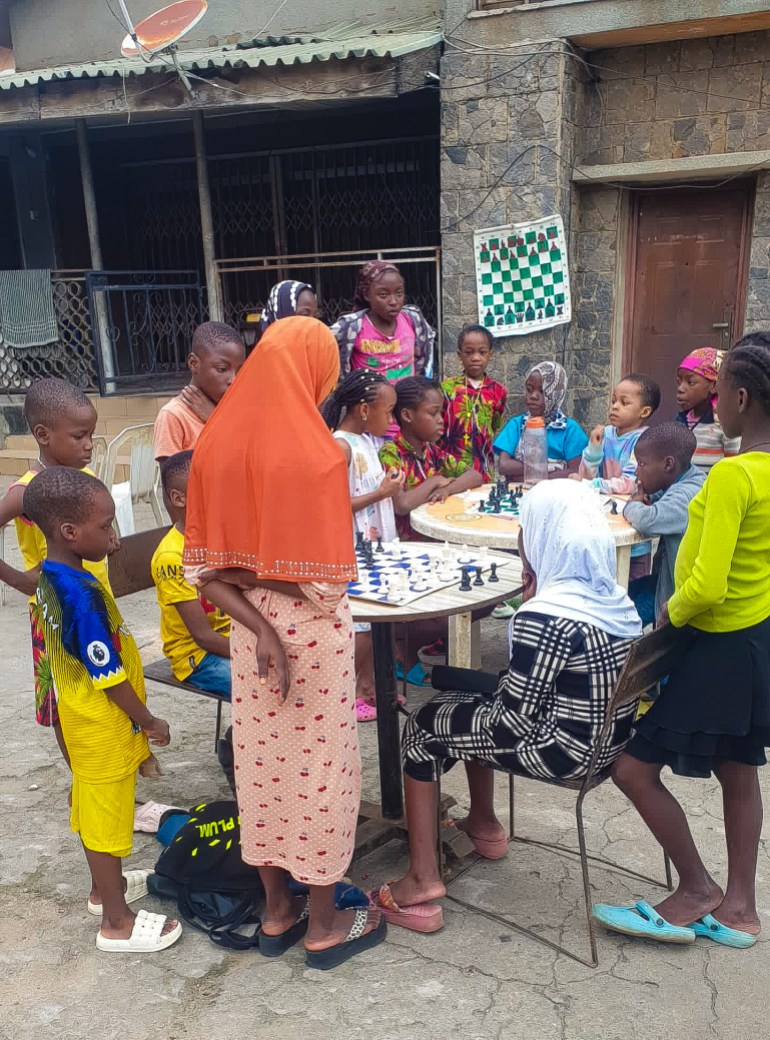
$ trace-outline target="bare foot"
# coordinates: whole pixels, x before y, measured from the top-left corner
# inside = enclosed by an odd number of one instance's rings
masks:
[[[145,778],[156,779],[163,777],[165,774],[161,768],[159,762],[152,752],[140,765],[138,769],[139,775]]]
[[[761,931],[761,923],[755,908],[751,907],[739,906],[736,902],[729,903],[726,898],[713,912],[715,919],[727,927],[742,931],[752,935],[759,935]]]
[[[502,825],[496,817],[482,819],[473,817],[469,815],[463,819],[453,821],[455,826],[470,836],[485,841],[495,842],[506,839],[506,832]]]
[[[446,894],[446,888],[438,876],[430,879],[420,879],[408,873],[402,878],[389,884],[392,896],[400,908],[411,906],[426,902],[431,902],[443,898]]]
[[[276,936],[281,935],[297,923],[306,903],[307,896],[298,895],[288,900],[286,904],[277,909],[271,910],[269,917],[266,911],[261,918],[261,931],[270,936]]]
[[[373,705],[375,704],[375,690],[373,678],[369,675],[361,673],[357,676],[356,693],[356,698],[363,700],[367,703]]]
[[[130,939],[132,932],[136,915],[128,909],[125,914],[105,920],[103,917],[100,933],[106,938]],[[178,921],[171,919],[167,919],[162,930],[161,935],[165,935],[172,931],[177,926]]]
[[[713,912],[722,902],[724,897],[721,889],[715,882],[711,881],[700,891],[689,891],[678,889],[655,907],[662,917],[672,925],[681,926],[688,926],[705,914]]]
[[[330,930],[313,929],[312,920],[304,941],[305,949],[312,952],[321,951],[344,943],[347,938],[355,919],[355,910],[336,911],[334,918],[334,922]],[[363,935],[369,934],[379,926],[381,918],[381,912],[377,909],[370,907],[367,913],[367,923],[364,930]]]

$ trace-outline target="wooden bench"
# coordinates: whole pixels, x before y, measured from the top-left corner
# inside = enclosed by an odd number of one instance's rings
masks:
[[[151,569],[151,559],[158,545],[170,528],[166,526],[122,538],[120,549],[109,559],[109,576],[115,599],[154,587]],[[174,676],[170,664],[164,657],[143,667],[145,678],[159,685],[182,690],[217,701],[215,741],[216,752],[221,733],[222,705],[229,700],[225,695],[200,689],[189,682],[177,680]]]

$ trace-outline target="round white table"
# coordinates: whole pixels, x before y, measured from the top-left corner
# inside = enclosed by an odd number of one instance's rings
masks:
[[[472,584],[470,591],[460,591],[459,584],[425,595],[405,606],[383,604],[354,597],[349,598],[354,621],[371,623],[373,648],[382,816],[391,821],[403,817],[402,774],[394,641],[396,624],[446,617],[448,621],[447,663],[457,667],[479,668],[479,623],[472,620],[472,612],[493,607],[521,592],[521,565],[517,556],[491,551],[488,560],[498,564],[498,582],[476,586]]]
[[[520,524],[515,517],[478,513],[478,503],[489,494],[489,486],[451,496],[441,503],[423,505],[410,512],[410,522],[415,530],[431,539],[476,547],[485,546],[517,552]],[[631,547],[646,540],[621,516],[626,499],[620,496],[602,496],[608,504],[605,510],[615,541],[617,553],[617,581],[624,587],[628,587],[631,553]],[[609,502],[616,502],[617,515],[611,514]]]

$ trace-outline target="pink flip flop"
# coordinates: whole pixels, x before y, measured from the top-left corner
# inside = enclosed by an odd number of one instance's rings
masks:
[[[467,831],[464,831],[473,844],[475,852],[483,858],[494,861],[502,859],[507,856],[509,847],[509,842],[507,838],[502,838],[491,840],[476,837]],[[457,822],[451,819],[447,822],[449,826],[457,826]],[[462,830],[464,828],[456,828]]]
[[[355,704],[357,721],[362,723],[376,720],[377,716],[377,711],[375,706],[358,697]]]
[[[443,909],[438,904],[427,902],[399,908],[392,895],[389,884],[385,883],[369,892],[369,898],[372,905],[381,910],[388,925],[398,926],[420,933],[433,933],[444,927]]]

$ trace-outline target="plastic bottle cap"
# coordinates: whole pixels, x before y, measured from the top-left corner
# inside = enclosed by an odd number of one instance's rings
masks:
[[[526,426],[530,428],[544,428],[545,426],[544,417],[529,417],[526,422]]]

